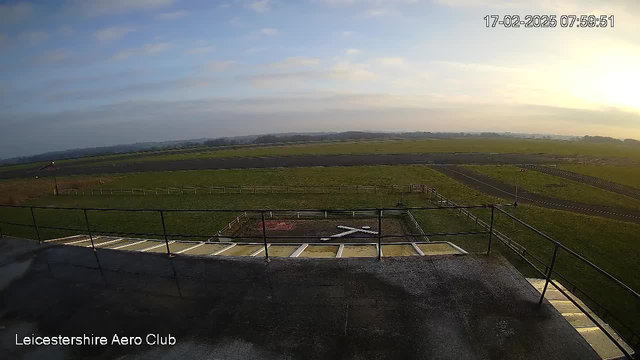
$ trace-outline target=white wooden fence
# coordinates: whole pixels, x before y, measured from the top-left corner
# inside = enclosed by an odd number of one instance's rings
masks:
[[[139,188],[117,189],[111,188],[89,189],[64,189],[59,192],[63,195],[193,195],[216,194],[264,194],[305,193],[318,194],[341,193],[369,193],[369,194],[426,192],[427,187],[423,184],[408,184],[406,185],[344,185],[322,186],[276,186],[255,185],[251,186],[232,186],[186,187],[152,188],[148,189],[144,188]]]

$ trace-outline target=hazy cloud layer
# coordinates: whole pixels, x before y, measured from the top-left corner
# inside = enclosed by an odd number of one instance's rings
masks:
[[[62,2],[11,1],[0,4],[0,150],[3,157],[71,147],[107,145],[117,143],[281,131],[350,130],[509,131],[568,134],[593,134],[640,138],[640,21],[640,2],[635,0],[565,0],[561,1],[491,0],[236,0],[220,2],[161,0],[66,0]],[[487,28],[483,19],[486,14],[614,14],[616,28],[528,29]]]

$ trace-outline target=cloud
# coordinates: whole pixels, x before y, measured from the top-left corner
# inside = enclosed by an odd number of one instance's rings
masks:
[[[103,44],[117,40],[129,33],[135,31],[135,29],[131,27],[123,26],[115,26],[111,27],[105,28],[94,33],[93,36],[96,40]]]
[[[19,40],[23,43],[24,43],[30,46],[34,46],[39,44],[48,39],[48,33],[47,33],[43,31],[28,31],[30,32],[25,32],[20,34],[19,36]]]
[[[194,78],[185,78],[151,82],[137,83],[121,87],[114,88],[80,89],[51,93],[46,97],[48,102],[71,101],[101,99],[108,97],[130,96],[142,93],[146,94],[158,91],[166,91],[167,89],[176,90],[187,88],[193,88],[214,85],[217,80],[212,78],[204,78],[200,77]]]
[[[278,33],[280,32],[276,29],[272,28],[264,28],[260,30],[259,33],[268,36],[272,36],[280,34]]]
[[[308,86],[310,81],[321,79],[325,77],[326,73],[318,72],[303,71],[301,72],[273,73],[263,73],[250,75],[241,77],[236,80],[243,81],[248,81],[252,86],[260,88],[281,88],[292,89],[290,88],[303,85]]]
[[[368,70],[366,65],[362,64],[354,64],[348,61],[338,61],[331,69],[330,76],[335,79],[351,81],[365,81],[375,79],[376,75],[372,72]]]
[[[286,69],[300,67],[306,67],[315,66],[320,64],[320,59],[315,58],[299,57],[289,57],[279,62],[273,63],[268,65],[268,67],[276,69]]]
[[[237,17],[231,17],[233,18],[229,19],[228,23],[232,25],[233,26],[239,26],[244,25],[244,24],[241,18],[236,16]]]
[[[199,55],[203,54],[210,53],[216,50],[216,46],[201,46],[203,47],[198,47],[187,49],[184,53],[188,55]]]
[[[126,49],[116,53],[111,59],[118,60],[123,60],[128,58],[132,56],[141,55],[150,55],[166,51],[170,48],[173,47],[173,43],[164,42],[166,43],[152,43],[141,46],[143,47]]]
[[[341,34],[344,37],[350,37],[355,33],[352,31],[342,31]]]
[[[389,14],[389,11],[385,9],[378,8],[374,8],[367,11],[365,14],[370,17],[379,17],[384,16]]]
[[[351,48],[347,50],[346,49],[346,54],[349,55],[356,55],[361,53],[361,51],[359,49]]]
[[[507,66],[494,65],[477,63],[468,63],[449,61],[431,61],[430,64],[435,65],[439,65],[444,66],[455,69],[456,71],[465,70],[483,72],[513,72],[532,73],[536,70]],[[395,59],[393,58],[385,58],[388,59]]]
[[[86,14],[94,16],[103,15],[108,15],[128,13],[140,11],[150,11],[166,7],[173,5],[174,0],[111,0],[107,1],[103,0],[74,0],[71,9],[78,9]]]
[[[252,1],[245,6],[251,10],[261,13],[266,12],[270,10],[271,2],[270,0],[260,0],[256,1]]]
[[[204,66],[207,70],[219,72],[226,71],[230,69],[236,63],[233,61],[211,61]]]
[[[175,11],[173,12],[169,12],[157,14],[154,18],[158,20],[173,20],[183,18],[189,16],[190,13],[187,11]]]
[[[261,47],[254,47],[246,50],[247,55],[248,54],[252,54],[260,52],[265,50],[265,48]]]
[[[392,67],[400,67],[405,65],[406,64],[404,58],[400,57],[383,57],[373,60],[377,63],[383,66]]]
[[[13,24],[21,23],[25,20],[30,17],[33,11],[33,5],[28,2],[21,1],[13,4],[0,5],[0,25]]]
[[[72,52],[66,49],[56,49],[44,53],[35,57],[34,59],[36,63],[42,64],[46,64],[67,61],[65,60],[70,60],[72,56]]]

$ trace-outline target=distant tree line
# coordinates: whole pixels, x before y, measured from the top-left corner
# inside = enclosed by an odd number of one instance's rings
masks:
[[[0,164],[6,165],[13,164],[39,162],[86,157],[143,152],[190,149],[195,149],[203,147],[228,147],[257,144],[256,145],[283,143],[299,143],[323,141],[405,139],[439,139],[462,138],[517,138],[526,136],[507,133],[486,132],[478,133],[456,132],[410,132],[390,133],[380,132],[348,131],[347,132],[302,134],[273,134],[227,138],[203,139],[197,139],[176,141],[140,143],[100,147],[76,149],[45,153],[37,155],[0,160]],[[585,136],[574,140],[591,143],[625,144],[635,146],[640,146],[640,141],[632,139],[621,140],[609,137],[595,136]],[[550,139],[550,136],[536,136],[539,138]]]
[[[628,138],[623,140],[610,137],[598,136],[590,136],[588,135],[581,138],[581,142],[594,143],[617,144],[622,144],[636,146],[640,146],[640,141],[633,139]]]

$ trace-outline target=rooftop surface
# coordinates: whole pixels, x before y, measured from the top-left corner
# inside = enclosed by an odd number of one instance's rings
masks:
[[[93,358],[162,359],[185,358],[220,359],[387,359],[599,359],[597,355],[584,340],[549,303],[537,308],[539,292],[501,256],[450,255],[375,259],[274,259],[268,264],[261,258],[211,258],[184,256],[168,259],[167,255],[99,249],[96,257],[91,249],[71,246],[41,245],[30,241],[4,238],[0,242],[0,358],[33,358],[42,359]],[[175,346],[15,346],[16,339],[30,334],[51,336],[92,334],[112,338],[114,334],[144,337],[148,334],[172,335],[177,341]]]

